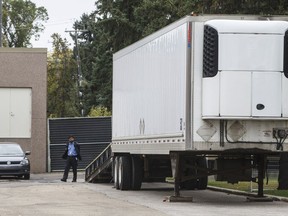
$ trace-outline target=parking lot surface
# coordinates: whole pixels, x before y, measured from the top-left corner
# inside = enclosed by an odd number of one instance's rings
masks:
[[[203,216],[221,216],[226,215],[245,216],[249,215],[258,216],[269,215],[274,216],[287,215],[288,209],[288,203],[279,201],[269,202],[265,203],[259,202],[247,202],[246,197],[208,190],[204,191],[182,191],[182,196],[193,196],[193,202],[185,203],[175,203],[163,202],[165,197],[173,194],[173,186],[169,184],[157,183],[144,183],[141,191],[118,191],[113,188],[113,184],[95,184],[85,183],[83,174],[80,173],[77,183],[72,183],[70,178],[66,183],[59,181],[63,173],[47,173],[45,174],[37,174],[31,175],[31,180],[5,179],[0,179],[0,216],[11,215],[15,216],[38,215],[75,215],[79,216],[83,215],[115,215],[140,216],[144,215],[165,216],[184,216],[188,215]]]

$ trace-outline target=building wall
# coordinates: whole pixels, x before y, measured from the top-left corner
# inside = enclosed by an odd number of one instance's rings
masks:
[[[29,158],[31,162],[31,173],[47,172],[47,125],[46,121],[47,117],[46,115],[47,105],[47,49],[23,48],[0,48],[0,88],[6,87],[13,88],[32,88],[32,105],[31,138],[0,138],[0,142],[16,142],[20,144],[24,151],[31,151]]]

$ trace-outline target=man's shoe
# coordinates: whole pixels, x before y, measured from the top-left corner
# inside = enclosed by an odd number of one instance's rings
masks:
[[[61,179],[62,182],[66,182],[68,180],[64,179]]]
[[[72,180],[72,182],[78,182],[76,180]]]

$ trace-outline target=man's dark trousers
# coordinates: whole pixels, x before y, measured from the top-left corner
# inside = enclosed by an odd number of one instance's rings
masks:
[[[77,157],[73,156],[68,156],[66,161],[66,165],[63,177],[63,179],[67,180],[69,171],[72,166],[73,174],[73,181],[76,181],[77,179],[77,166],[78,164]]]

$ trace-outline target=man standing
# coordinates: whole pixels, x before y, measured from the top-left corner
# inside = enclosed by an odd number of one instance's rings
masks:
[[[64,159],[66,159],[66,164],[64,173],[62,178],[61,181],[66,182],[67,180],[69,171],[72,166],[73,174],[73,178],[72,182],[76,182],[77,180],[77,170],[78,160],[81,160],[80,149],[80,148],[79,144],[75,141],[75,137],[72,135],[71,134],[68,138],[69,141],[66,145],[65,151],[62,157]]]

